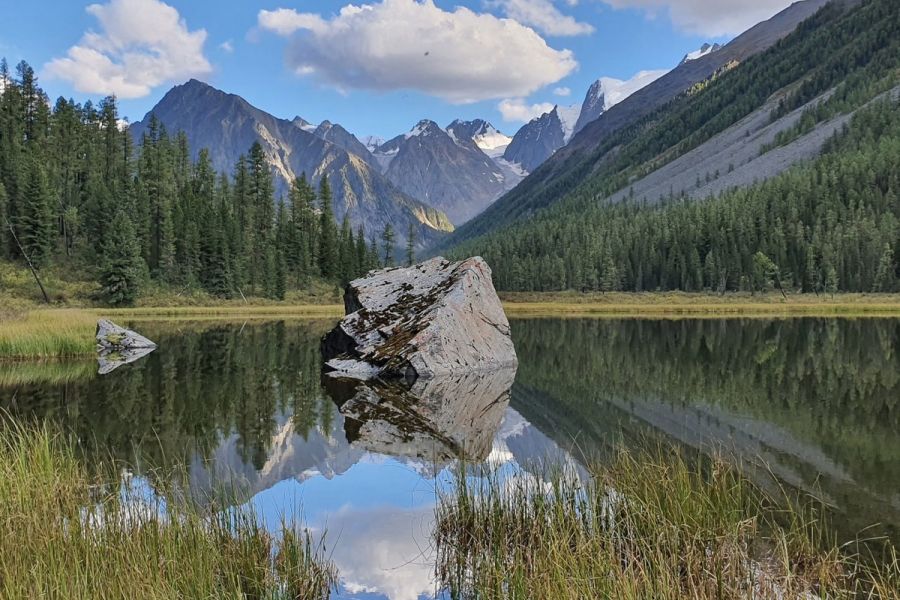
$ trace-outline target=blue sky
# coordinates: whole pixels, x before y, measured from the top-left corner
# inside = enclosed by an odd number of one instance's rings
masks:
[[[123,116],[138,121],[171,86],[194,76],[224,90],[239,94],[258,107],[282,117],[301,116],[316,124],[325,118],[340,123],[356,134],[389,137],[411,128],[419,119],[430,118],[444,126],[455,118],[486,118],[508,133],[514,133],[536,104],[579,104],[591,82],[602,76],[628,79],[641,70],[667,69],[705,42],[723,41],[790,4],[785,0],[625,0],[357,0],[348,8],[348,0],[289,0],[222,2],[163,0],[44,0],[19,3],[15,10],[5,11],[0,30],[0,54],[14,64],[23,58],[33,65],[52,100],[61,95],[83,101],[116,92]],[[499,110],[503,100],[518,111]]]

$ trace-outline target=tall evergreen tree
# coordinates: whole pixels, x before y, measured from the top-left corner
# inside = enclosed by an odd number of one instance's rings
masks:
[[[394,249],[395,235],[391,224],[387,223],[384,228],[381,236],[383,247],[384,265],[390,267],[394,265]]]
[[[339,276],[338,237],[337,228],[332,209],[332,195],[327,176],[323,175],[319,188],[319,203],[320,207],[319,224],[319,262],[321,275],[327,279],[333,279]]]
[[[412,266],[415,262],[415,228],[412,220],[409,225],[407,234],[406,257],[406,266]]]
[[[139,294],[144,268],[140,246],[137,241],[134,226],[124,210],[119,209],[111,223],[107,237],[104,241],[100,270],[100,281],[104,298],[112,305],[131,305]]]
[[[50,204],[51,200],[44,168],[37,157],[33,157],[29,160],[27,181],[24,196],[20,208],[21,212],[17,229],[17,234],[24,250],[33,264],[37,267],[44,265],[49,261],[52,250],[54,238],[54,219]]]

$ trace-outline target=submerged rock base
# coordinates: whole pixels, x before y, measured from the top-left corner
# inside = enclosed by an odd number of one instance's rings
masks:
[[[157,345],[147,338],[131,330],[121,327],[106,319],[98,320],[96,335],[99,367],[98,372],[102,375],[106,374],[125,364],[133,362],[145,356],[155,350]]]
[[[517,359],[510,335],[510,327],[491,280],[491,270],[482,258],[476,257],[455,263],[439,257],[412,267],[383,269],[349,283],[344,299],[347,316],[323,339],[322,350],[327,370],[337,376],[367,380],[376,377],[384,379],[404,379],[410,384],[417,380],[476,372],[485,372],[517,366]]]

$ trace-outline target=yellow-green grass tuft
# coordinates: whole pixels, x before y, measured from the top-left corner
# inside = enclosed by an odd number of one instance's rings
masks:
[[[31,359],[76,357],[92,354],[95,350],[94,336],[97,319],[94,313],[76,309],[49,309],[30,311],[17,316],[7,316],[0,323],[0,359]]]
[[[459,476],[456,490],[440,500],[437,512],[438,577],[454,598],[505,599],[519,598],[701,600],[725,599],[900,598],[900,569],[895,548],[889,547],[880,563],[867,563],[830,541],[823,511],[813,503],[777,502],[723,461],[703,459],[696,465],[672,451],[636,454],[623,452],[611,466],[593,468],[588,478],[553,471],[542,481],[527,474],[511,482],[490,470],[484,479]]]
[[[28,429],[5,421],[0,426],[0,593],[1,598],[93,599],[256,598],[272,600],[327,599],[338,577],[321,544],[313,541],[308,532],[286,521],[280,534],[273,535],[261,527],[258,518],[248,509],[217,510],[214,506],[202,508],[190,501],[178,502],[178,494],[170,493],[165,502],[145,483],[140,485],[112,466],[107,475],[88,473],[68,442],[44,428]]]

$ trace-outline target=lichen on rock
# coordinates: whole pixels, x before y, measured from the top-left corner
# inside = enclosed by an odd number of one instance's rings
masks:
[[[439,257],[411,267],[383,269],[351,282],[344,294],[346,317],[323,339],[322,348],[327,370],[335,375],[365,379],[404,379],[411,384],[418,379],[494,370],[518,365],[510,334],[510,327],[491,280],[491,270],[482,258],[476,257],[455,263]]]

